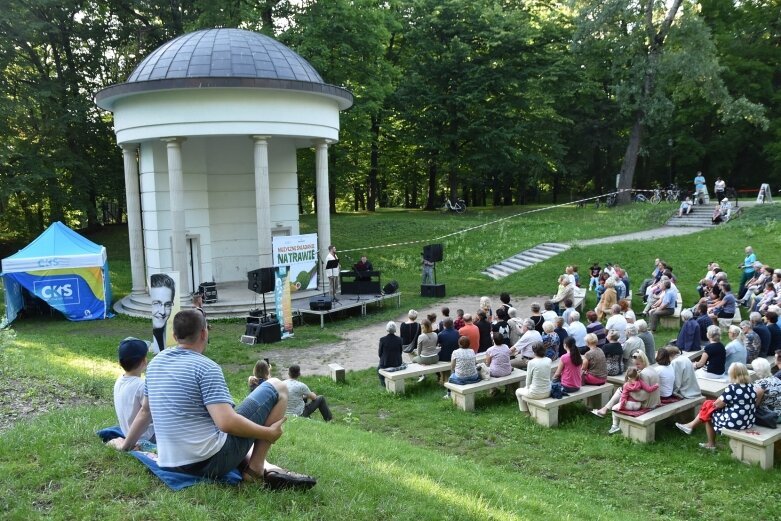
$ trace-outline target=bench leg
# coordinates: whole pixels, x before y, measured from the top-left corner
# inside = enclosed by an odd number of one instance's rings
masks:
[[[751,464],[758,463],[761,468],[765,470],[772,469],[774,456],[774,445],[762,446],[752,445],[736,439],[730,439],[729,444],[734,458],[746,463]]]
[[[545,427],[556,427],[558,424],[558,408],[547,409],[536,407],[527,402],[530,415],[536,422]]]
[[[623,435],[639,443],[650,443],[655,441],[655,424],[653,423],[646,426],[642,426],[626,421],[620,421],[619,424]]]
[[[589,409],[598,409],[603,407],[607,402],[612,394],[609,390],[598,395],[590,396],[586,398],[586,404]]]
[[[464,411],[474,411],[475,405],[475,394],[461,394],[451,391],[451,396],[453,401],[458,408]]]
[[[386,378],[385,381],[387,390],[392,393],[399,394],[403,394],[405,389],[405,384],[403,379],[393,380]]]

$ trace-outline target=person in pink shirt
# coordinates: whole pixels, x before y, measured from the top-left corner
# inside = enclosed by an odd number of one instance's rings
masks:
[[[642,404],[631,396],[632,392],[643,390],[649,393],[656,391],[659,387],[659,384],[649,385],[639,378],[639,373],[637,369],[633,367],[628,369],[625,375],[625,382],[622,388],[621,397],[618,404],[614,405],[612,410],[617,412],[621,410],[635,411],[640,409]]]
[[[581,372],[582,359],[573,337],[567,337],[563,343],[567,352],[560,358],[558,366],[553,378],[554,381],[560,381],[562,387],[565,392],[576,392],[581,388],[582,384],[582,370]]]

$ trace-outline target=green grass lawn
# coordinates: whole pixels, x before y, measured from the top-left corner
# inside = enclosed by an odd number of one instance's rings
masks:
[[[565,406],[558,429],[544,429],[519,414],[514,396],[478,397],[475,414],[456,411],[433,380],[411,386],[406,395],[397,397],[380,390],[374,370],[349,373],[346,385],[323,378],[303,378],[315,390],[329,397],[336,421],[293,419],[286,424],[285,436],[272,450],[271,461],[318,476],[320,482],[310,493],[268,493],[256,489],[201,485],[178,493],[170,492],[131,457],[103,447],[93,432],[116,422],[111,401],[112,383],[120,371],[114,359],[117,342],[126,335],[148,336],[148,321],[120,316],[107,321],[73,323],[55,318],[16,321],[13,331],[0,332],[0,415],[12,427],[0,432],[0,518],[5,519],[448,519],[775,519],[781,492],[773,486],[779,469],[768,472],[732,460],[724,440],[718,453],[706,453],[696,446],[705,433],[686,438],[671,427],[659,427],[656,444],[640,445],[606,433],[610,421],[597,419],[576,405]],[[723,227],[680,238],[577,248],[497,283],[478,274],[486,266],[536,243],[611,235],[657,226],[673,211],[672,207],[639,205],[632,208],[605,210],[563,208],[514,218],[444,240],[445,260],[437,270],[450,295],[547,294],[554,292],[556,277],[565,265],[575,263],[586,269],[592,260],[616,262],[628,268],[636,289],[658,255],[673,264],[686,303],[695,297],[694,287],[709,260],[718,260],[731,274],[742,260],[744,246],[751,243],[764,263],[781,266],[781,228],[776,207],[756,208]],[[340,215],[333,219],[333,242],[345,249],[435,237],[519,212],[511,209],[472,211],[462,216],[412,212],[381,212],[376,215]],[[237,401],[246,396],[246,377],[259,352],[236,342],[239,322],[215,322],[208,354],[225,368],[226,378]],[[420,245],[369,250],[371,261],[402,286],[404,308],[421,306],[423,300],[416,294]],[[108,246],[115,296],[128,293],[130,284],[126,237],[122,228],[110,228],[94,239]],[[316,326],[298,328],[294,345],[311,345],[333,339],[338,332],[394,317],[399,311],[392,307],[365,318],[344,320],[322,334]],[[306,217],[303,229],[314,228],[314,219]],[[673,337],[676,331],[660,331],[659,338]]]

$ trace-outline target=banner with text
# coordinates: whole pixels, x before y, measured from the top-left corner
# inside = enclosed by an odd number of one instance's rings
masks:
[[[310,289],[316,289],[318,285],[318,263],[317,234],[308,234],[292,236],[274,236],[272,242],[273,266],[289,266],[288,276],[291,291]]]

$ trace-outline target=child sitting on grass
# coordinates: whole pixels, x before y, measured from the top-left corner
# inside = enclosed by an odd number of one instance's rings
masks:
[[[253,375],[248,377],[248,381],[249,391],[251,392],[269,378],[271,368],[269,364],[264,358],[256,362],[253,371]]]
[[[123,434],[127,435],[134,420],[141,407],[144,396],[144,381],[141,377],[147,366],[147,357],[149,346],[148,342],[132,337],[128,337],[121,341],[118,348],[118,362],[125,372],[115,382],[113,394],[115,410]],[[154,444],[154,426],[150,425],[146,431],[139,437],[139,446],[145,450],[152,447],[144,448],[144,444]]]

